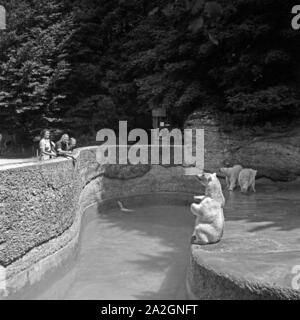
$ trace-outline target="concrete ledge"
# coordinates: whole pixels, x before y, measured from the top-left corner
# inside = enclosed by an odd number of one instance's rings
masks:
[[[293,232],[287,231],[290,235],[290,239],[278,238],[272,232],[264,230],[263,235],[257,234],[250,236],[243,229],[242,223],[228,220],[225,227],[234,233],[228,232],[224,237],[220,243],[206,246],[191,245],[191,257],[187,277],[187,290],[189,299],[198,300],[208,299],[239,300],[260,299],[258,300],[300,299],[300,291],[292,289],[292,279],[296,276],[292,272],[293,266],[299,265],[300,250],[298,245],[292,242],[297,242],[296,234],[298,230]]]
[[[204,252],[196,252],[192,248],[192,255],[187,278],[187,286],[188,298],[192,300],[262,300],[290,300],[300,300],[300,295],[299,291],[268,284],[261,282],[250,281],[243,277],[237,277],[234,273],[234,271],[230,273],[220,271],[212,264],[206,263],[198,257],[202,256],[205,261],[206,256]]]

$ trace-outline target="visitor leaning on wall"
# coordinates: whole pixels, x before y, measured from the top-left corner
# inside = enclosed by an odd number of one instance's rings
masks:
[[[73,138],[70,139],[68,134],[63,134],[61,138],[56,144],[55,148],[57,153],[57,156],[60,156],[73,159],[73,161],[76,161],[75,157],[72,154],[72,150],[75,148],[76,144],[76,140]]]

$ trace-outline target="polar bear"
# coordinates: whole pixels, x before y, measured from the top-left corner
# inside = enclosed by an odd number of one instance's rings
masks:
[[[224,174],[226,178],[226,184],[229,191],[233,191],[236,186],[238,179],[240,171],[243,169],[241,165],[234,165],[233,167],[225,168],[226,167],[220,168],[220,173]]]
[[[209,197],[204,197],[201,203],[193,203],[190,208],[192,213],[196,216],[195,229],[194,227],[193,239],[192,243],[202,245],[211,244],[216,243],[220,241],[223,235],[224,225],[224,219],[223,210],[219,202]]]
[[[196,196],[193,198],[196,200],[203,200],[204,198],[205,197],[209,197],[216,201],[220,203],[221,207],[223,208],[225,204],[225,199],[222,192],[222,188],[219,180],[216,175],[216,173],[210,174],[212,173],[202,173],[204,174],[197,175],[202,185],[205,186],[205,196]]]
[[[255,179],[257,172],[257,170],[251,169],[242,169],[239,174],[239,176],[238,181],[242,192],[247,192],[249,187],[252,187],[253,192],[256,192],[255,187]]]

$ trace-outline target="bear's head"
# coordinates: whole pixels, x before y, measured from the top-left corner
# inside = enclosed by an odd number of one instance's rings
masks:
[[[248,169],[248,175],[246,179],[240,179],[240,183],[241,191],[242,193],[246,193],[248,189],[249,183],[252,181],[254,181],[257,173],[257,170],[252,169]]]
[[[208,186],[208,184],[216,178],[216,173],[205,173],[197,175],[198,178],[203,186]]]
[[[243,183],[245,184],[241,185],[241,191],[242,193],[246,193],[248,189],[248,187],[247,183]]]

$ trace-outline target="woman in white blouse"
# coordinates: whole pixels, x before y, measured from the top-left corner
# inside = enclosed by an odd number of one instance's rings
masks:
[[[50,131],[46,129],[42,131],[41,136],[42,138],[39,143],[40,156],[40,160],[48,160],[56,156],[56,153],[52,151],[53,145],[53,144],[50,139]]]

